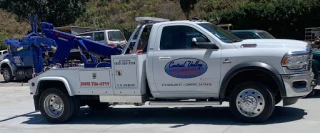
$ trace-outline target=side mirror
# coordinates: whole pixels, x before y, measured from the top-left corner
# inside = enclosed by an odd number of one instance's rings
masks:
[[[208,42],[204,39],[206,38],[199,37],[195,37],[197,38],[192,38],[192,43],[193,43],[200,48],[213,49],[219,49],[215,44],[211,42]]]

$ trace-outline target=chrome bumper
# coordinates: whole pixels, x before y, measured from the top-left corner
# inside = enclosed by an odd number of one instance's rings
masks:
[[[308,95],[311,91],[312,90],[311,87],[314,76],[315,75],[311,72],[307,73],[299,74],[285,74],[281,75],[282,78],[285,86],[286,92],[286,97],[302,97]]]

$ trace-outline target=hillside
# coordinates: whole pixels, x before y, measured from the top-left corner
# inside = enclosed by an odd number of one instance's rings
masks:
[[[4,49],[4,40],[10,38],[15,38],[20,37],[27,34],[28,30],[30,30],[31,29],[28,23],[26,22],[22,22],[18,23],[15,18],[16,16],[16,15],[6,12],[2,10],[0,10],[0,46],[0,50],[3,49]]]
[[[188,18],[197,17],[217,23],[232,23],[235,29],[259,29],[268,31],[277,38],[286,38],[304,40],[304,29],[308,27],[315,27],[320,26],[320,0],[277,0],[275,1],[255,0],[193,0],[191,1],[200,1],[194,4],[194,10],[191,10]],[[145,16],[165,18],[172,20],[179,20],[186,19],[185,12],[181,9],[180,0],[78,0],[84,3],[77,4],[70,0],[66,2],[58,1],[57,2],[50,0],[45,12],[49,14],[43,14],[39,16],[39,20],[44,20],[54,24],[56,26],[74,25],[86,27],[105,28],[117,28],[124,32],[127,38],[136,25],[134,21],[135,17]],[[0,10],[0,24],[0,49],[4,39],[18,37],[25,35],[30,28],[29,24],[25,22],[26,17],[25,12],[38,13],[43,13],[39,8],[28,6],[28,10],[18,16],[18,17],[11,12],[19,13],[20,9],[6,9],[6,11]],[[31,3],[23,3],[27,1],[19,0],[23,7]],[[61,14],[65,15],[68,13],[70,18],[66,17],[61,18]],[[79,8],[84,9],[83,12],[74,10]],[[0,8],[6,6],[0,2]],[[1,0],[7,2],[12,3],[10,0]],[[69,10],[63,7],[70,7]],[[15,20],[22,20],[20,23]],[[52,5],[56,2],[58,5]],[[48,6],[53,7],[48,9]],[[71,22],[71,20],[76,20]]]
[[[283,0],[270,1],[262,0],[201,0],[194,5],[194,9],[190,13],[190,18],[197,16],[198,17],[210,21],[212,20],[216,23],[232,23],[234,29],[256,29],[265,30],[269,32],[277,38],[295,39],[304,40],[304,28],[320,26],[320,0],[289,0],[291,1]],[[185,15],[180,7],[180,0],[96,0],[92,0],[87,3],[87,11],[74,23],[79,26],[84,26],[106,28],[116,28],[120,29],[125,33],[127,37],[136,25],[133,18],[141,16],[147,16],[165,18],[172,20],[182,19],[186,19]]]
[[[171,20],[184,19],[186,18],[180,7],[179,0],[112,0],[111,2],[102,0],[98,1],[91,0],[91,1],[87,3],[87,9],[83,16],[77,19],[75,25],[88,27],[111,28],[117,28],[122,30],[126,35],[130,33],[136,25],[134,18],[143,16],[154,17],[166,18]],[[190,16],[197,16],[197,12],[193,12]]]

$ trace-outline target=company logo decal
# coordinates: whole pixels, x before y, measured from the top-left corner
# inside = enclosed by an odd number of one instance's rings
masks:
[[[198,59],[192,58],[180,58],[171,61],[166,64],[165,68],[165,72],[169,75],[173,77],[180,78],[192,78],[197,77],[203,74],[207,71],[207,64],[203,61]]]

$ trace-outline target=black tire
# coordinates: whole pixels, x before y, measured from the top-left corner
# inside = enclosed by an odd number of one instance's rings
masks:
[[[245,82],[240,84],[239,84],[234,88],[229,101],[231,111],[233,114],[239,121],[247,123],[258,123],[266,121],[271,115],[273,113],[275,106],[275,97],[273,93],[269,90],[267,86],[261,83],[255,82]],[[256,97],[256,101],[258,106],[263,106],[263,102],[257,100],[261,100],[264,99],[264,107],[253,108],[255,109],[253,110],[259,113],[254,113],[246,112],[245,110],[244,114],[249,114],[254,115],[252,114],[257,114],[257,116],[251,116],[253,117],[243,115],[238,109],[237,106],[238,105],[237,101],[236,101],[239,94],[243,91],[249,88],[253,90],[249,91],[246,91],[251,93],[245,93],[243,94],[248,94]],[[253,101],[255,100],[250,99]],[[254,105],[256,104],[251,104]],[[244,110],[246,109],[241,109]]]
[[[13,77],[11,69],[9,67],[5,67],[3,70],[3,77],[5,81],[5,82],[9,82],[13,81]]]
[[[91,100],[87,102],[87,104],[89,107],[91,109],[95,111],[102,111],[108,109],[109,105],[110,107],[109,103],[102,103],[97,100]]]
[[[53,123],[61,123],[69,121],[70,119],[78,113],[80,106],[80,105],[77,98],[69,96],[69,94],[65,91],[63,91],[59,89],[53,88],[52,88],[45,90],[41,95],[39,101],[40,99],[39,103],[40,111],[41,113],[48,122]],[[63,103],[63,108],[64,110],[62,111],[60,116],[56,117],[52,117],[46,112],[45,105],[44,106],[46,97],[50,96],[51,95],[55,95],[59,97]]]

